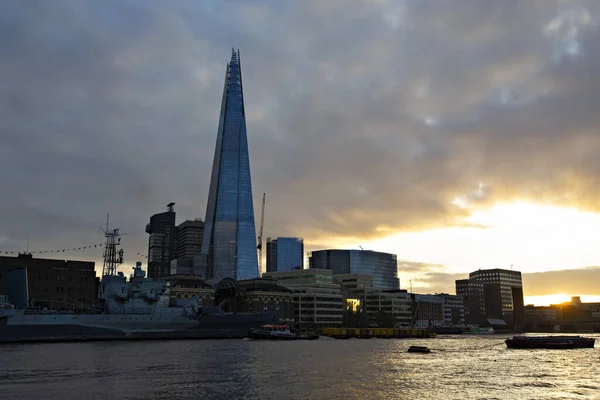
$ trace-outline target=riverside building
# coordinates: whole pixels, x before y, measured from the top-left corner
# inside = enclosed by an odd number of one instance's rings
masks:
[[[466,313],[468,317],[467,323],[491,325],[499,329],[517,329],[524,326],[524,304],[522,276],[520,271],[500,269],[490,269],[471,272],[468,280],[456,280],[456,292],[465,298],[465,306],[469,308]]]
[[[292,271],[264,273],[263,278],[276,280],[279,284],[291,290],[294,303],[294,320],[300,329],[317,329],[325,327],[338,327],[342,325],[343,319],[343,297],[338,283],[334,282],[332,271],[319,269],[301,269]]]
[[[0,256],[0,294],[5,294],[10,296],[8,300],[23,308],[31,301],[37,306],[53,308],[76,308],[80,306],[92,306],[97,299],[99,279],[95,276],[95,262],[53,259],[35,258],[29,253],[21,253],[17,257],[7,256]],[[20,277],[25,276],[25,280],[19,278],[17,282],[27,282],[26,287],[21,287],[10,280],[15,273]],[[21,301],[17,304],[17,296]]]
[[[325,250],[313,251],[309,258],[309,268],[324,269],[331,270],[334,275],[343,274],[360,274],[372,276],[373,287],[377,289],[388,290],[398,290],[400,286],[398,275],[397,260],[396,255],[387,253],[378,252],[367,250],[351,250],[333,249],[331,250]]]

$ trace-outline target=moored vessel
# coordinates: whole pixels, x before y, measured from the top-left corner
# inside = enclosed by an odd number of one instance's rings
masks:
[[[473,325],[472,326],[468,326],[466,327],[462,330],[462,334],[475,335],[480,335],[493,334],[495,333],[493,328],[491,327],[481,327]]]
[[[197,339],[220,338],[245,338],[250,330],[270,323],[275,325],[279,320],[279,314],[275,312],[249,313],[227,313],[222,310],[223,303],[213,307],[203,306],[200,296],[184,299],[176,305],[170,305],[170,282],[147,279],[138,261],[128,281],[122,272],[115,273],[117,264],[122,262],[122,251],[115,251],[119,241],[118,228],[108,232],[108,228],[105,234],[107,238],[103,274],[99,289],[99,300],[96,307],[81,313],[59,311],[32,307],[17,309],[4,298],[0,304],[0,343],[17,342],[86,341],[97,340],[150,339]]]
[[[257,313],[225,313],[221,306],[211,307],[203,307],[200,299],[192,298],[180,306],[169,306],[170,291],[169,283],[145,278],[141,267],[137,266],[130,281],[126,282],[123,275],[105,276],[102,282],[103,290],[101,299],[102,311],[81,314],[57,312],[52,310],[36,309],[15,309],[5,305],[0,313],[0,342],[36,342],[138,339],[197,339],[220,338],[246,338],[249,329],[261,327],[267,323],[278,323],[278,314],[273,312]]]
[[[248,337],[257,340],[311,340],[318,339],[320,335],[314,334],[303,334],[293,330],[287,325],[281,325],[267,324],[257,329],[255,328],[249,330]]]
[[[566,349],[589,348],[594,348],[595,339],[578,336],[513,336],[513,338],[506,339],[507,348],[516,349]]]

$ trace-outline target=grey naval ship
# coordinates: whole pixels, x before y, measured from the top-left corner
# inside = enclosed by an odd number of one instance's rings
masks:
[[[201,297],[182,299],[175,305],[170,305],[170,283],[146,278],[140,262],[136,263],[129,281],[122,272],[115,273],[116,239],[108,235],[118,236],[118,230],[114,230],[115,234],[107,233],[107,242],[105,256],[105,266],[100,284],[98,309],[87,313],[66,313],[32,308],[16,309],[5,297],[0,297],[0,343],[17,342],[86,341],[97,340],[176,339],[246,338],[250,329],[257,329],[266,324],[278,323],[279,318],[277,312],[250,313],[227,313],[223,311],[222,304],[212,307],[203,307]]]
[[[277,313],[224,313],[221,307],[202,307],[200,298],[187,299],[187,303],[169,306],[170,292],[169,283],[145,278],[145,272],[137,265],[130,280],[126,282],[122,272],[116,275],[107,275],[102,278],[101,303],[105,308],[99,313],[77,314],[64,314],[45,310],[16,309],[4,299],[0,299],[0,343],[13,342],[37,342],[136,339],[197,339],[220,338],[247,338],[248,330],[279,321]]]

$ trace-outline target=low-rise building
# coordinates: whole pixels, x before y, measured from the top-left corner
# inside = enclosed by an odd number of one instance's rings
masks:
[[[272,280],[266,279],[256,278],[253,279],[238,281],[242,295],[242,300],[240,310],[243,312],[262,312],[273,311],[279,313],[280,322],[291,324],[294,322],[294,299],[292,290],[283,286]]]
[[[294,301],[294,319],[297,326],[302,329],[319,329],[323,327],[338,327],[342,325],[343,317],[343,297],[338,283],[334,281],[331,270],[317,269],[302,269],[290,271],[265,273],[263,277],[267,279],[273,279],[279,284],[291,290]]]
[[[420,328],[439,327],[464,326],[465,322],[464,315],[464,304],[461,296],[452,295],[443,293],[441,294],[413,294],[413,315],[414,321],[413,325]]]
[[[354,273],[349,274],[337,274],[333,275],[333,279],[338,283],[345,289],[352,291],[360,291],[369,288],[373,288],[373,277],[370,275]]]
[[[411,296],[405,291],[385,291],[373,288],[367,288],[362,292],[363,304],[363,310],[370,324],[385,327],[406,327],[411,326]]]
[[[5,286],[12,284],[3,278],[7,270],[16,269],[26,269],[27,283],[27,301],[32,302],[37,306],[56,308],[72,308],[80,306],[92,306],[98,297],[98,279],[95,272],[95,263],[90,261],[82,261],[35,258],[29,253],[21,253],[16,257],[0,256],[0,292],[5,291]]]
[[[340,283],[348,308],[351,302],[352,313],[358,314],[346,319],[353,327],[356,325],[361,326],[398,327],[410,326],[411,320],[411,299],[407,292],[403,290],[384,290],[373,287],[373,277],[365,274],[339,274],[333,276],[335,281]]]
[[[532,332],[600,332],[600,303],[582,303],[579,297],[575,296],[569,302],[565,302],[548,306],[538,306],[528,305],[524,307],[525,321],[525,330]]]
[[[200,303],[204,306],[213,306],[214,304],[215,291],[213,287],[202,280],[198,276],[186,275],[171,275],[159,278],[156,279],[170,282],[170,301],[171,305],[177,304],[177,299],[187,299],[195,297],[199,297]]]

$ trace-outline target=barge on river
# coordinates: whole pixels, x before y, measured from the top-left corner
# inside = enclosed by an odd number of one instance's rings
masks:
[[[513,336],[513,338],[506,339],[507,348],[516,349],[566,349],[589,348],[594,348],[595,339],[578,336]]]

